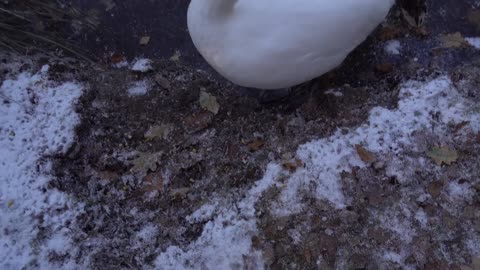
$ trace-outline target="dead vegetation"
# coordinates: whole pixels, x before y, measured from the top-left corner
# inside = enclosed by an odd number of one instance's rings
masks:
[[[91,62],[91,58],[87,54],[67,40],[64,34],[66,29],[79,26],[83,27],[92,28],[96,28],[96,23],[77,9],[71,6],[58,1],[38,0],[25,0],[21,1],[4,1],[0,2],[0,47],[21,54],[28,54],[41,52],[47,54],[55,53],[59,54],[66,53]]]

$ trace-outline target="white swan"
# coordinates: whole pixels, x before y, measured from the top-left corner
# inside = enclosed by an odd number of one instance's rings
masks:
[[[276,89],[290,87],[315,78],[337,67],[353,49],[357,47],[384,19],[396,0],[191,0],[188,10],[188,28],[193,42],[199,52],[212,67],[223,76],[234,83],[242,86],[263,89]]]

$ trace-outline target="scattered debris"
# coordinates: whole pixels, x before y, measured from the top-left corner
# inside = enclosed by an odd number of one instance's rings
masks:
[[[203,109],[208,111],[214,114],[218,114],[220,107],[219,103],[217,101],[216,97],[202,90],[200,93],[199,101],[200,105]]]

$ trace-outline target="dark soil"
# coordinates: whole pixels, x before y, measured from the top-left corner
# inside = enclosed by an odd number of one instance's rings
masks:
[[[239,198],[247,188],[262,177],[268,162],[290,159],[300,144],[332,134],[337,128],[357,126],[364,122],[373,106],[394,107],[397,101],[399,83],[411,79],[425,79],[438,74],[449,74],[454,77],[471,78],[470,85],[462,87],[475,101],[479,99],[477,73],[480,68],[478,51],[472,48],[438,48],[440,34],[460,31],[467,36],[480,36],[480,29],[466,19],[472,11],[473,1],[438,1],[429,4],[430,11],[425,31],[411,28],[400,22],[398,11],[393,13],[387,25],[383,26],[336,70],[318,79],[295,88],[290,101],[261,104],[257,98],[244,95],[246,91],[228,83],[207,71],[196,70],[203,65],[190,44],[183,22],[187,1],[139,1],[134,3],[119,3],[111,12],[115,17],[102,16],[109,28],[125,23],[94,46],[108,45],[105,55],[119,51],[129,57],[143,54],[154,59],[153,72],[136,73],[127,69],[95,68],[71,70],[61,64],[52,65],[52,75],[60,79],[72,73],[89,88],[77,108],[83,121],[77,130],[78,139],[67,156],[57,158],[55,168],[58,177],[51,185],[70,194],[86,204],[84,213],[79,217],[75,240],[85,255],[92,254],[91,269],[138,269],[151,266],[157,255],[171,245],[185,247],[200,236],[204,224],[190,224],[184,219],[212,196]],[[396,179],[385,180],[385,171],[381,168],[368,167],[343,176],[345,193],[355,199],[352,205],[343,210],[337,210],[323,202],[311,201],[308,210],[287,218],[277,218],[269,212],[268,198],[276,192],[267,193],[257,206],[265,214],[257,221],[261,233],[252,240],[253,245],[262,251],[269,269],[318,269],[316,258],[325,257],[327,269],[343,264],[346,269],[378,269],[374,251],[399,247],[402,243],[395,235],[371,221],[370,211],[394,206],[398,199]],[[419,269],[452,269],[471,262],[469,255],[461,244],[467,227],[478,226],[478,209],[480,201],[477,193],[474,205],[459,205],[457,215],[452,215],[443,209],[444,201],[441,196],[416,207],[422,208],[438,220],[438,228],[423,229],[408,246],[410,264]],[[469,174],[465,181],[478,176],[478,145],[461,145],[458,150],[467,153],[461,163],[444,172],[451,174]],[[418,172],[414,189],[443,189],[443,179],[432,179],[434,173]],[[145,239],[143,246],[132,245],[134,235],[145,226],[153,223],[162,228],[155,239]],[[215,96],[221,107],[217,115],[201,108],[198,101],[201,90]],[[126,93],[129,84],[144,79],[149,80],[153,85],[147,95],[132,97]],[[397,39],[402,43],[401,57],[384,53],[384,40]],[[292,245],[288,230],[305,228],[302,232],[304,241]],[[138,38],[146,33],[152,37],[151,46],[137,47]],[[161,127],[161,135],[148,140],[145,135],[151,127]],[[177,49],[182,52],[181,62],[165,60]],[[340,89],[344,96],[339,97],[323,92],[333,88]],[[92,45],[90,35],[84,42]],[[391,265],[386,269],[395,269],[400,266]]]

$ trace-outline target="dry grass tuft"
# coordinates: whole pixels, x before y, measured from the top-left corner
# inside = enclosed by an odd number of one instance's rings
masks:
[[[92,62],[91,58],[85,53],[62,37],[74,24],[90,28],[96,28],[96,23],[89,20],[79,10],[55,0],[7,0],[0,2],[0,47],[23,54],[38,52],[50,53],[59,51],[68,53],[85,60]]]

